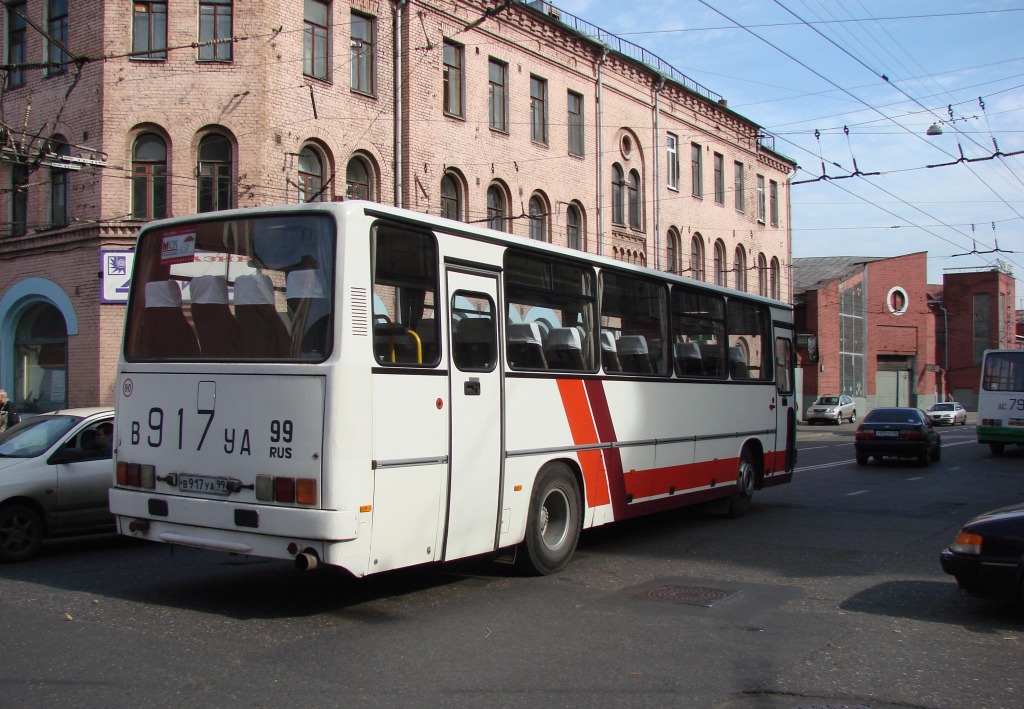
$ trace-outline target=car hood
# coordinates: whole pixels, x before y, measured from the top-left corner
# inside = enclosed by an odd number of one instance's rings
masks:
[[[989,511],[975,517],[968,522],[965,526],[986,522],[997,522],[1024,517],[1024,503],[1022,503]]]
[[[12,468],[21,464],[28,460],[33,460],[30,458],[0,457],[0,472],[10,468]]]

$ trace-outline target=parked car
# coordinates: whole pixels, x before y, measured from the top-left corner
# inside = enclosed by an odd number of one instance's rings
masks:
[[[815,401],[807,410],[805,418],[809,425],[821,421],[833,423],[840,425],[845,419],[852,423],[856,423],[856,408],[854,400],[849,395],[829,395],[818,397]]]
[[[933,404],[931,408],[927,412],[930,419],[934,425],[941,425],[945,424],[954,425],[958,424],[962,425],[966,425],[966,410],[957,402],[941,402]]]
[[[13,562],[27,560],[36,554],[44,538],[69,535],[113,531],[116,523],[108,508],[108,492],[114,479],[110,440],[112,436],[114,412],[109,408],[65,409],[31,417],[0,434],[0,561]]]
[[[880,460],[884,457],[914,458],[924,467],[931,461],[939,461],[941,454],[941,439],[925,412],[917,408],[893,407],[874,409],[865,416],[855,434],[855,446],[856,460],[859,465],[866,465],[871,457]]]
[[[955,577],[960,587],[969,594],[986,597],[1010,599],[1024,603],[1024,588],[1021,583],[1024,576],[1024,503],[990,511],[973,518],[962,527],[952,544],[940,554],[940,563],[945,572]]]

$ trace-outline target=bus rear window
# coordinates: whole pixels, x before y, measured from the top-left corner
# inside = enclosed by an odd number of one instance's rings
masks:
[[[334,220],[324,215],[266,215],[247,219],[206,221],[144,231],[138,243],[125,340],[125,357],[130,361],[202,360],[251,361],[321,361],[330,354],[333,330]]]

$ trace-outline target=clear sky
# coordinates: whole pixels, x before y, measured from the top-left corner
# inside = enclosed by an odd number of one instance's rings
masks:
[[[941,283],[944,270],[990,267],[1001,261],[1017,278],[1016,308],[1024,310],[1024,154],[1007,155],[1024,149],[1024,0],[630,0],[563,0],[552,4],[656,54],[688,76],[728,100],[729,107],[776,135],[775,149],[799,163],[793,182],[831,178],[792,186],[793,256],[887,256],[928,251],[929,283]],[[941,126],[941,136],[925,135],[932,124]]]

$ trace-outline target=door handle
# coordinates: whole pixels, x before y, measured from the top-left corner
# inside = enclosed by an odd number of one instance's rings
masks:
[[[468,396],[479,396],[481,392],[481,382],[477,379],[470,379],[464,383],[464,394]]]

